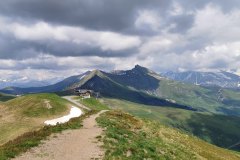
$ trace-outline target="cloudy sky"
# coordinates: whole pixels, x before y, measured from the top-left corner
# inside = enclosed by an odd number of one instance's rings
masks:
[[[240,0],[204,0],[68,0],[64,1],[54,0],[8,0],[6,1],[0,1],[0,75],[1,79],[17,78],[25,77],[38,80],[51,79],[55,77],[65,77],[96,68],[108,71],[115,69],[129,69],[138,64],[148,67],[158,72],[169,70],[179,71],[190,70],[200,70],[204,71],[213,70],[228,70],[240,72]]]

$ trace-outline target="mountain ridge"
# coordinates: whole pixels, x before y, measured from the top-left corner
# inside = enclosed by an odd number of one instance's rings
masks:
[[[97,70],[89,71],[81,75],[70,77],[62,81],[50,86],[31,88],[9,88],[4,90],[0,90],[0,92],[11,94],[26,94],[31,93],[54,92],[60,95],[66,95],[73,94],[76,89],[89,89],[100,93],[100,95],[110,97],[128,100],[129,101],[150,105],[161,106],[173,106],[186,109],[204,112],[240,116],[240,105],[239,91],[226,89],[217,86],[215,87],[208,87],[175,81],[164,77],[142,66],[136,65],[133,69],[115,72],[108,72]]]
[[[197,85],[208,86],[216,86],[224,88],[240,88],[240,76],[236,74],[229,72],[224,71],[212,72],[202,72],[194,71],[178,72],[174,72],[170,71],[168,72],[160,73],[164,76],[173,80],[181,81],[182,82],[189,83]]]
[[[180,120],[179,124],[173,127],[184,127],[188,126],[186,130],[202,138],[201,136],[210,134],[211,140],[215,140],[214,138],[216,129],[214,127],[216,117],[210,117],[211,123],[207,128],[201,121],[209,115],[219,115],[219,119],[223,118],[236,122],[240,116],[240,92],[235,90],[226,89],[219,87],[205,87],[189,83],[187,84],[182,82],[171,80],[160,75],[144,67],[136,65],[133,69],[123,71],[107,72],[99,70],[95,70],[87,72],[84,74],[68,78],[58,83],[56,88],[56,84],[51,87],[38,88],[31,91],[36,91],[36,93],[49,91],[57,93],[59,95],[66,95],[73,94],[76,89],[88,89],[100,93],[101,98],[115,99],[127,101],[133,103],[151,106],[151,107],[169,110],[173,109],[176,110],[176,108],[181,110],[178,114],[182,111],[190,115],[196,115],[201,114],[200,118],[197,116],[191,119],[197,119],[191,123],[181,122],[181,120],[188,121],[190,119],[179,118],[181,119],[176,119],[170,112],[165,116],[177,121]],[[229,133],[218,129],[218,133],[228,137],[230,134],[231,144],[235,142],[238,137],[238,129],[235,130]],[[19,91],[26,92],[22,94],[27,94],[32,90],[28,88],[24,90],[19,89]],[[147,116],[151,116],[149,110],[146,110]],[[231,120],[229,119],[236,116],[236,120]],[[197,129],[193,127],[197,125]],[[214,142],[219,145],[220,144],[215,141]],[[207,129],[202,131],[203,128]],[[136,110],[133,112],[137,112],[137,108]],[[201,132],[201,135],[197,134]]]
[[[79,75],[69,77],[61,81],[51,85],[40,87],[31,87],[27,88],[15,87],[7,87],[1,90],[2,93],[13,94],[22,94],[35,93],[52,92],[56,92],[60,91],[64,89],[70,85],[77,82],[83,78],[83,76],[89,73],[89,71],[88,71],[84,73]]]

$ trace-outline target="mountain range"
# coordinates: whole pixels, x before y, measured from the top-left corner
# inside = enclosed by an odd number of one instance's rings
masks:
[[[25,88],[36,87],[41,87],[50,85],[62,80],[62,78],[55,78],[44,80],[37,80],[31,79],[28,77],[24,76],[22,77],[13,77],[6,79],[1,79],[0,77],[0,89],[4,89],[4,88],[12,86],[17,87]]]
[[[161,73],[161,75],[174,80],[197,85],[208,86],[218,86],[224,88],[240,88],[240,76],[233,73],[228,72],[224,71],[212,72],[200,72],[194,71],[178,72],[174,72],[171,71],[167,72]]]
[[[49,80],[31,80],[26,77],[23,77],[19,79],[0,79],[0,89],[2,89],[10,86],[21,87],[27,88],[30,87],[38,87],[47,86],[52,84],[56,82],[56,80],[55,79]]]
[[[35,93],[52,92],[57,92],[62,91],[74,84],[80,81],[85,75],[89,73],[90,72],[87,72],[80,75],[72,76],[65,79],[61,81],[51,85],[36,87],[25,87],[27,88],[21,87],[7,87],[1,90],[0,92],[8,94],[13,94],[18,95],[30,93]]]
[[[59,95],[71,95],[75,93],[75,90],[82,89],[92,90],[99,93],[103,100],[107,103],[113,101],[115,107],[119,104],[118,108],[123,109],[135,115],[140,116],[147,117],[155,120],[159,120],[163,123],[190,133],[219,146],[227,148],[229,146],[239,141],[240,105],[240,90],[233,88],[225,88],[215,85],[198,85],[170,79],[163,74],[159,74],[142,66],[136,65],[135,67],[129,70],[120,70],[108,72],[98,70],[88,71],[79,75],[72,76],[52,85],[40,87],[31,87],[27,88],[15,87],[8,87],[1,90],[3,99],[11,98],[10,95],[19,95],[33,93],[55,93]],[[240,149],[237,145],[236,150]],[[224,124],[224,128],[220,126]],[[140,111],[144,109],[144,112]]]
[[[204,86],[216,86],[224,88],[232,88],[236,89],[240,88],[240,76],[236,74],[229,72],[225,71],[209,72],[190,71],[180,72],[166,71],[168,72],[163,72],[158,75],[159,76],[165,77],[174,80],[182,82],[187,83]],[[75,83],[75,81],[78,81],[78,78],[82,76],[82,74],[74,76],[64,79],[59,78],[44,80],[32,80],[27,77],[22,77],[14,79],[0,79],[0,89],[6,90],[4,89],[9,88],[31,88],[34,90],[33,88],[39,88],[35,91],[38,91],[38,89],[42,90],[41,87],[50,86],[54,86],[52,85],[56,86],[50,89],[51,90],[56,90],[58,91],[65,88],[61,88],[56,87],[59,85],[63,86],[62,85],[61,81],[65,82],[68,81],[67,85]],[[120,75],[129,74],[130,71],[116,70],[112,71],[108,74],[108,75],[112,76],[110,74],[114,75]],[[90,71],[86,72],[90,74]],[[132,77],[133,79],[136,77]],[[138,83],[134,83],[135,85]],[[143,85],[145,84],[141,84],[141,86]]]
[[[229,115],[240,115],[240,102],[239,93],[237,90],[222,88],[218,86],[213,87],[196,85],[187,83],[184,83],[166,78],[142,66],[136,65],[132,70],[106,72],[98,70],[89,71],[80,75],[74,76],[64,79],[64,80],[52,85],[41,87],[32,87],[28,88],[10,87],[0,90],[0,92],[10,94],[24,94],[31,93],[54,92],[62,95],[65,94],[73,93],[75,89],[89,89],[100,93],[101,96],[116,98],[149,105],[162,106],[169,106],[191,110],[195,110],[203,112],[207,111],[208,112]]]

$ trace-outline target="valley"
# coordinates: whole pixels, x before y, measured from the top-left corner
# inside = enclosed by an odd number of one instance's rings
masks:
[[[117,109],[122,110],[126,112],[141,118],[157,121],[162,124],[171,127],[176,128],[188,134],[194,135],[208,142],[224,148],[227,148],[236,143],[240,138],[239,131],[240,133],[240,127],[239,123],[240,121],[240,117],[234,116],[230,116],[220,115],[205,113],[201,113],[179,109],[176,109],[165,107],[152,106],[135,103],[123,100],[115,99],[111,99],[103,98],[102,103],[108,106],[113,109]],[[240,146],[234,146],[235,148],[230,149],[240,150]]]
[[[180,72],[176,72],[168,71],[170,72],[166,72],[162,73],[163,76],[173,80],[179,81],[191,84],[199,85],[204,86],[216,86],[220,87],[225,88],[239,89],[240,85],[240,77],[238,74],[230,72],[225,71],[207,72],[190,71]]]
[[[66,1],[52,0],[0,0],[0,160],[240,160],[240,4],[239,0],[112,0],[70,0]]]
[[[176,156],[182,159],[189,157],[197,159],[205,158],[222,159],[219,157],[214,157],[212,151],[203,151],[199,152],[194,149],[190,151],[186,144],[196,148],[202,145],[207,148],[210,147],[213,152],[219,152],[223,157],[228,156],[237,156],[234,151],[240,151],[240,146],[235,144],[239,141],[240,123],[240,92],[237,90],[224,88],[194,85],[168,79],[142,66],[136,65],[133,69],[124,71],[112,72],[106,72],[98,70],[89,71],[78,76],[73,76],[55,84],[49,86],[33,88],[10,88],[1,90],[2,102],[0,103],[1,107],[0,142],[3,147],[13,140],[17,139],[26,133],[29,133],[44,129],[44,122],[66,116],[70,111],[72,106],[80,107],[84,114],[78,118],[74,118],[65,124],[58,124],[52,127],[57,129],[57,132],[72,129],[79,129],[79,134],[82,126],[83,119],[86,115],[95,113],[105,110],[109,110],[110,115],[105,113],[97,119],[99,125],[103,127],[107,127],[105,123],[114,123],[104,119],[104,116],[109,116],[114,119],[118,116],[118,112],[125,117],[130,114],[140,121],[142,125],[146,123],[153,128],[145,129],[140,132],[142,132],[154,135],[152,131],[155,126],[159,126],[170,132],[168,136],[164,138],[167,133],[161,134],[155,141],[151,135],[145,153],[141,156],[151,157],[154,159],[162,157],[169,158]],[[110,159],[119,156],[124,159],[130,156],[137,158],[142,151],[136,151],[137,156],[134,151],[138,149],[138,139],[143,135],[137,135],[136,142],[137,148],[127,149],[116,147],[113,151],[108,145],[113,142],[103,138],[101,134],[98,140],[105,142],[101,144],[105,149],[104,159]],[[181,139],[175,139],[175,144],[170,143],[168,137],[175,137],[176,134],[181,137],[188,136],[192,138],[187,139],[184,153],[179,145],[179,150],[170,155],[173,146],[178,146],[178,143],[183,143]],[[92,91],[91,98],[85,98],[77,96],[76,90],[88,90]],[[33,146],[41,146],[41,141],[55,132],[50,126],[47,131]],[[158,146],[161,147],[170,145],[171,147],[164,151],[148,150],[149,148]],[[116,136],[130,131],[124,130],[123,133],[113,132],[117,141],[119,140]],[[30,146],[25,149],[15,153],[17,155],[28,150],[32,147]],[[122,126],[121,121],[126,121],[123,119],[118,122],[114,120],[115,124]],[[108,130],[100,133],[108,135]],[[24,139],[21,143],[25,143],[29,139]],[[4,152],[8,153],[8,150],[2,149]],[[72,123],[74,126],[65,126]],[[167,141],[162,142],[163,138]],[[126,143],[123,139],[122,144]],[[156,132],[164,132],[160,130]],[[226,148],[221,149],[217,147]]]
[[[40,94],[36,95],[29,95],[21,97],[16,98],[0,104],[0,141],[0,145],[1,145],[9,141],[18,137],[26,132],[37,130],[43,126],[44,121],[52,118],[56,118],[62,116],[66,114],[70,111],[71,103],[65,100],[54,94]],[[52,107],[49,109],[45,103],[44,104],[45,100],[49,100]]]
[[[106,148],[105,159],[160,159],[172,159],[191,160],[195,159],[198,160],[202,159],[221,160],[231,159],[232,160],[238,160],[240,155],[237,153],[214,146],[199,139],[190,135],[188,135],[170,127],[167,127],[156,122],[147,120],[143,120],[135,117],[130,114],[117,110],[112,110],[114,111],[107,112],[97,119],[98,123],[106,129],[104,136],[100,138],[105,142],[103,147]]]

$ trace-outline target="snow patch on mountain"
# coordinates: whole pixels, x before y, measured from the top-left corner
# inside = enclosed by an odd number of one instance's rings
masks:
[[[69,114],[62,117],[51,120],[48,120],[44,122],[44,124],[54,126],[58,124],[66,123],[67,122],[71,119],[76,117],[80,117],[83,113],[80,109],[74,106],[72,106],[72,107]]]
[[[160,74],[162,75],[170,79],[171,79],[187,83],[191,83],[196,85],[209,86],[218,86],[226,88],[233,88],[240,87],[240,83],[239,85],[240,80],[240,76],[237,75],[230,72],[223,71],[213,72],[202,72],[190,71],[187,71],[183,72],[167,72]]]

